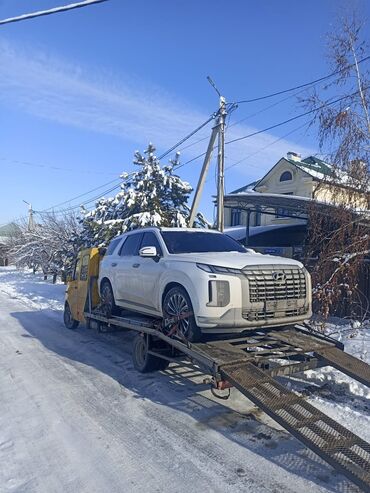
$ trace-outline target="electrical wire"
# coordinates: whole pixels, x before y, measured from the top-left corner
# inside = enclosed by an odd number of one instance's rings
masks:
[[[34,18],[44,16],[51,15],[57,13],[64,12],[69,10],[81,8],[95,4],[97,4],[109,1],[110,0],[84,0],[84,1],[72,3],[67,5],[53,8],[47,10],[39,11],[31,13],[5,19],[0,20],[0,25],[4,25]]]
[[[0,161],[5,161],[5,165],[11,166],[18,165],[38,168],[55,170],[60,171],[70,172],[82,174],[87,174],[91,175],[92,171],[90,170],[77,170],[74,168],[69,168],[61,167],[50,165],[34,163],[35,162],[24,161],[13,159],[9,159],[5,157],[0,157]],[[118,173],[111,172],[111,173],[102,172],[94,170],[94,174],[108,175],[112,175],[117,176]]]
[[[167,156],[169,154],[179,146],[185,142],[189,139],[208,124],[210,121],[214,120],[217,114],[217,112],[212,114],[209,118],[198,127],[174,145],[164,153],[157,158],[160,160]]]
[[[319,83],[341,73],[344,70],[337,70],[327,75],[312,81],[294,87],[269,94],[251,99],[247,99],[243,100],[235,101],[235,105],[236,104],[250,103],[266,99],[303,88]],[[370,59],[370,55],[359,60],[357,63],[358,64],[362,63]],[[357,64],[352,64],[347,68],[353,68]]]
[[[234,122],[227,125],[227,128],[230,128],[258,115],[266,111],[271,108],[276,106],[300,94],[305,91],[299,91],[295,93],[278,101],[263,108]],[[206,140],[209,140],[209,135],[208,135],[189,144],[188,145],[181,148],[178,150],[181,152],[197,144]],[[229,115],[230,117],[230,113],[228,113]]]
[[[161,160],[175,149],[194,135],[203,128],[211,121],[216,117],[217,113],[218,112],[214,112],[208,119],[178,142],[162,154],[158,159]],[[89,194],[92,192],[102,188],[118,180],[120,179],[116,179],[101,186],[79,195],[63,202],[50,207],[38,213],[44,213],[62,205],[67,204],[81,197]],[[121,182],[120,184],[108,190],[106,190],[98,196],[88,200],[88,201],[83,203],[63,210],[63,212],[66,212],[77,209],[81,207],[81,205],[86,205],[97,200],[106,194],[111,192],[116,189],[120,188]],[[131,173],[129,176],[133,175]]]
[[[241,137],[233,139],[224,143],[226,145],[243,140],[270,130],[281,126],[313,113],[318,111],[328,106],[335,104],[351,97],[358,93],[360,91],[356,91],[351,94],[337,99],[332,101],[327,102],[322,105],[318,107],[303,113],[290,118],[286,120],[270,126],[263,129]]]
[[[78,195],[63,202],[54,205],[39,212],[46,212],[51,209],[62,206],[62,205],[67,204],[73,201],[89,194],[95,191],[105,187],[117,181],[121,180],[120,178],[116,178],[116,179],[110,181],[100,186]]]
[[[304,127],[307,126],[308,122],[304,122],[303,124],[291,130],[282,136],[278,138],[272,142],[260,148],[256,151],[244,157],[238,161],[225,167],[225,171],[226,171],[238,165],[244,161],[255,155],[259,154],[262,151],[268,148],[292,134]],[[257,168],[261,167],[251,164],[247,165]]]
[[[190,138],[203,128],[211,121],[216,117],[217,113],[218,112],[214,112],[208,119],[178,142],[162,154],[158,159],[161,160],[175,149],[180,145]],[[121,182],[120,184],[108,190],[106,190],[98,196],[88,200],[88,201],[78,205],[65,209],[64,208],[64,212],[72,210],[77,209],[82,205],[86,205],[97,200],[106,194],[120,188]],[[44,210],[39,212],[45,212],[56,207],[66,204],[83,196],[85,196],[92,192],[96,190],[104,187],[119,179],[116,179],[101,186],[77,196],[73,198],[63,202]],[[131,176],[132,172],[128,175]]]
[[[360,91],[356,91],[351,94],[337,99],[332,101],[328,101],[322,105],[318,107],[303,113],[295,116],[286,120],[270,126],[263,129],[241,137],[233,139],[224,143],[226,145],[258,135],[270,130],[281,126],[313,113],[318,111],[323,108],[334,104],[353,96]],[[187,161],[176,166],[176,170],[186,165],[191,163],[204,156],[205,156],[206,152],[204,152]],[[214,146],[213,149],[214,150],[217,146]]]

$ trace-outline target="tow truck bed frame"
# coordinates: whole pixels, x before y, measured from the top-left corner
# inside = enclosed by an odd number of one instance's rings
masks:
[[[310,369],[330,365],[370,388],[370,366],[343,351],[343,345],[337,341],[301,325],[290,327],[249,330],[239,337],[214,338],[206,342],[194,343],[170,337],[159,330],[158,320],[136,315],[114,316],[108,318],[89,309],[84,315],[87,320],[113,328],[120,328],[133,330],[147,338],[148,353],[156,357],[172,361],[184,360],[184,356],[200,367],[204,373],[211,375],[211,382],[214,388],[221,389],[234,386],[273,419],[310,449],[366,492],[370,492],[370,444],[366,442],[307,402],[303,396],[289,390],[276,380],[275,377],[287,376]],[[151,347],[150,340],[162,340],[161,348]]]

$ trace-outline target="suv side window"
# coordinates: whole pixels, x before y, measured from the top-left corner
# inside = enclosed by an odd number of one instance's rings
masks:
[[[138,234],[133,234],[127,237],[119,253],[121,257],[122,256],[134,256],[138,255],[139,250],[139,246],[143,235],[142,233],[136,233]]]
[[[105,256],[112,255],[119,242],[121,241],[121,238],[115,238],[117,239],[113,239],[110,243],[105,254]]]
[[[163,256],[162,249],[157,238],[155,234],[151,232],[145,232],[143,236],[143,239],[140,246],[140,249],[147,246],[152,246],[156,247],[156,248],[158,255]]]

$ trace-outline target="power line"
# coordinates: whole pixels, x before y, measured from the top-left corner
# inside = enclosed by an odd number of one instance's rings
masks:
[[[238,120],[232,123],[229,127],[229,128],[241,123],[270,109],[304,92],[304,90],[302,90],[296,92],[273,103],[266,106],[261,109]]]
[[[120,178],[116,178],[116,179],[110,181],[100,186],[90,190],[86,192],[69,199],[65,201],[52,206],[43,210],[38,212],[45,212],[49,211],[49,210],[69,203],[77,199],[87,195],[95,191],[105,187],[119,180],[120,180]]]
[[[95,4],[102,3],[109,0],[85,0],[83,1],[74,3],[59,7],[52,8],[47,10],[39,11],[31,13],[5,19],[0,21],[0,25],[2,25],[21,21],[43,16],[51,15],[57,13],[64,12],[69,10],[81,8]]]
[[[351,94],[337,99],[333,101],[329,101],[318,107],[278,123],[244,136],[230,140],[230,141],[225,142],[225,145],[229,144],[252,137],[270,130],[281,126],[318,111],[323,108],[334,104],[353,96],[359,92],[355,90],[355,92]],[[176,166],[176,170],[204,156],[207,152],[204,152],[187,161]]]
[[[166,156],[176,148],[190,138],[199,131],[211,121],[215,118],[217,112],[211,115],[208,119],[199,126],[160,156],[159,159],[164,159],[162,158]],[[65,201],[52,206],[46,209],[37,212],[40,213],[46,213],[53,209],[69,203],[77,199],[90,194],[91,193],[115,182],[121,179],[117,178],[100,186]],[[66,208],[67,209],[60,210],[60,212],[68,212],[80,208],[81,205],[86,205],[97,200],[102,197],[106,194],[120,188],[121,184],[125,181],[122,181],[120,184],[108,189],[96,196],[80,204]],[[133,174],[134,173],[130,173],[127,178]]]
[[[13,159],[9,159],[5,157],[0,157],[1,162],[6,160],[5,165],[11,166],[15,165],[19,165],[38,168],[45,169],[49,169],[53,170],[85,174],[90,174],[112,175],[117,176],[118,173],[110,173],[102,172],[94,170],[93,172],[90,170],[77,170],[74,168],[65,168],[65,167],[42,164],[32,162]]]
[[[272,142],[260,148],[256,151],[244,157],[238,161],[226,167],[226,171],[238,165],[242,162],[258,154],[262,151],[268,148],[292,134],[299,130],[307,125],[307,121],[301,125],[288,132],[282,136],[278,138]],[[248,165],[257,168],[257,166],[250,164]]]
[[[217,114],[217,112],[212,114],[209,118],[198,127],[174,145],[164,153],[158,158],[160,160],[167,156],[167,155],[190,138],[207,125],[210,121],[214,120]]]
[[[179,146],[203,128],[211,121],[215,118],[217,112],[212,114],[209,118],[194,130],[169,149],[158,158],[160,160],[162,159]],[[68,203],[81,197],[89,194],[92,192],[102,188],[118,180],[116,179],[101,186],[79,195],[71,199],[65,201],[61,203],[57,204],[42,211],[39,213],[45,212],[52,209]],[[89,203],[99,199],[107,193],[119,188],[121,184],[120,184],[110,189],[105,191],[101,194],[86,202],[73,207],[68,208],[63,211],[64,212],[79,208],[81,205],[85,205]],[[133,174],[131,172],[129,176]]]
[[[245,139],[265,132],[291,122],[308,115],[318,111],[323,108],[332,105],[349,98],[353,96],[359,92],[355,90],[355,92],[349,95],[342,97],[330,102],[327,102],[322,105],[318,107],[283,121],[273,125],[266,128],[238,138],[233,139],[225,143],[225,145],[240,141]]]
[[[299,89],[303,88],[319,83],[341,73],[344,70],[338,70],[332,73],[312,81],[287,89],[255,98],[236,101],[235,104],[239,104],[248,103],[254,102],[269,98]],[[365,57],[357,62],[359,64],[364,62],[370,59],[370,55]],[[356,65],[353,64],[348,67],[350,68]]]

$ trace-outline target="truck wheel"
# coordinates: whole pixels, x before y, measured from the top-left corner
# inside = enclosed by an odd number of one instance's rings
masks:
[[[133,351],[132,356],[134,367],[136,370],[142,373],[147,373],[166,369],[169,363],[168,361],[150,354],[148,352],[147,338],[141,334],[136,334],[133,344]]]
[[[109,281],[106,280],[102,282],[101,289],[101,296],[102,306],[106,317],[109,318],[117,313],[117,307],[115,303],[113,291],[111,285]]]
[[[73,318],[72,313],[68,302],[65,303],[64,311],[64,315],[63,320],[64,318],[64,323],[66,327],[67,328],[72,330],[77,328],[80,322],[74,319]]]
[[[176,286],[168,291],[164,299],[162,308],[164,316],[169,318],[178,316],[189,312],[193,313],[193,307],[190,298],[185,289],[179,286]],[[194,315],[193,314],[178,321],[178,329],[183,336],[190,342],[199,342],[203,336],[200,329],[196,324]]]

